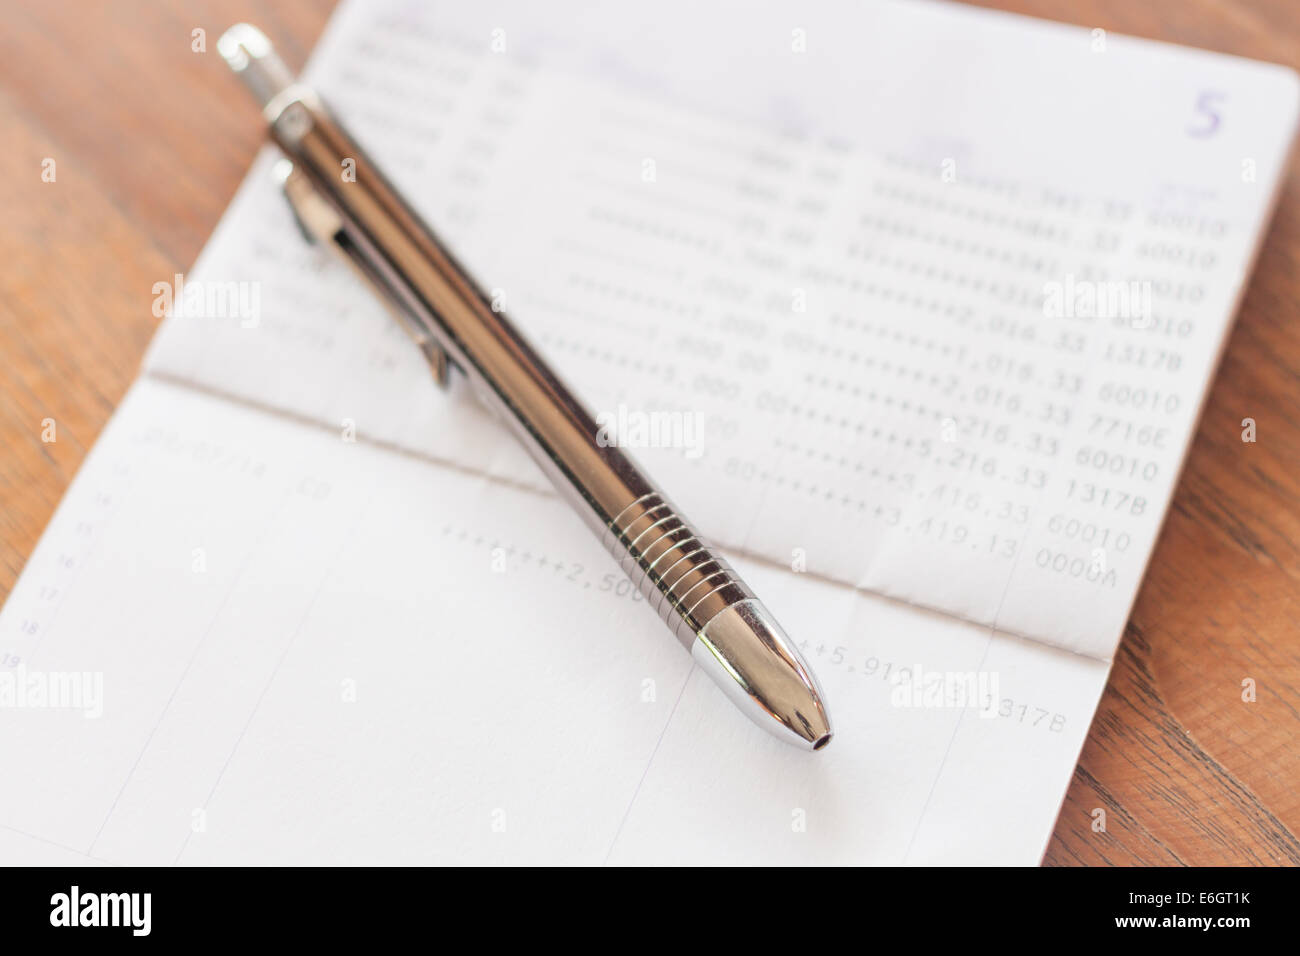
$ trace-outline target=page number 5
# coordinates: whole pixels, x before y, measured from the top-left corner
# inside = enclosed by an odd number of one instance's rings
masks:
[[[1207,138],[1214,135],[1220,127],[1221,117],[1218,108],[1220,102],[1226,98],[1226,94],[1212,91],[1203,91],[1197,97],[1195,109],[1196,118],[1187,129],[1189,135],[1199,138]]]

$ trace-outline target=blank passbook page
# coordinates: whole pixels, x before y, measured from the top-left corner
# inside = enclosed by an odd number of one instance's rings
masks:
[[[691,6],[384,2],[341,5],[306,71],[336,112],[595,412],[691,414],[704,424],[698,447],[640,447],[633,452],[762,596],[816,669],[837,727],[833,744],[815,756],[776,742],[746,721],[692,662],[534,465],[457,380],[444,392],[384,308],[324,251],[304,244],[271,176],[272,152],[261,155],[184,285],[245,289],[239,315],[217,316],[175,301],[135,383],[69,490],[0,617],[0,694],[73,677],[82,697],[3,709],[0,861],[19,863],[1038,863],[1053,827],[1266,222],[1296,122],[1295,75],[1264,64],[942,4],[801,5],[799,11]],[[1132,287],[1138,311],[1084,307],[1078,289]]]

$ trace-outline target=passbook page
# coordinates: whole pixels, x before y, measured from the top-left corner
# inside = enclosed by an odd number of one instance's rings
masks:
[[[378,446],[147,377],[136,384],[81,470],[0,616],[0,659],[32,698],[3,712],[6,731],[0,738],[0,862],[187,864],[743,862],[762,863],[1035,863],[1042,852],[1107,671],[1105,664],[741,557],[736,565],[813,660],[832,707],[837,739],[814,757],[754,728],[682,650],[584,525],[558,499]],[[992,707],[964,709],[912,693],[930,675],[983,674]]]
[[[345,6],[313,57],[309,75],[378,161],[596,411],[630,432],[652,416],[683,423],[679,439],[634,450],[707,534],[735,551],[1109,661],[1144,570],[1271,202],[1296,119],[1295,75],[1279,67],[953,6],[923,3],[732,10],[718,5],[586,5],[555,18],[551,5],[394,3]],[[465,395],[435,393],[420,357],[352,275],[302,243],[268,173],[269,154],[258,162],[188,282],[260,288],[258,316],[173,315],[149,356],[149,370],[466,467],[544,488],[537,470]]]

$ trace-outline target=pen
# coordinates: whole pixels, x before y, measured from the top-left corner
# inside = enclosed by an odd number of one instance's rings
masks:
[[[450,364],[464,374],[476,394],[516,435],[566,500],[580,514],[697,663],[748,717],[778,738],[806,749],[819,750],[831,740],[831,725],[817,680],[776,620],[717,551],[711,547],[621,448],[600,439],[600,426],[560,378],[486,295],[332,116],[311,89],[298,83],[258,29],[240,23],[221,36],[218,50],[259,101],[272,138],[285,155],[282,186],[305,235],[338,251],[378,290],[427,357],[437,380],[445,385]],[[354,174],[343,178],[349,160]]]

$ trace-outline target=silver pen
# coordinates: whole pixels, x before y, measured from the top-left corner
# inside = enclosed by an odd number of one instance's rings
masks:
[[[450,364],[464,374],[478,397],[513,431],[571,506],[580,514],[697,663],[754,722],[782,740],[810,750],[821,750],[831,739],[831,725],[817,680],[779,624],[717,551],[710,546],[622,449],[597,439],[601,427],[560,378],[484,293],[308,88],[298,83],[259,30],[239,23],[219,40],[219,51],[260,102],[271,136],[288,159],[282,165],[283,188],[305,235],[340,252],[379,291],[428,358],[437,381],[445,385]],[[344,160],[352,160],[355,175],[343,180]]]

